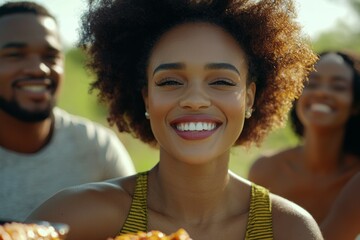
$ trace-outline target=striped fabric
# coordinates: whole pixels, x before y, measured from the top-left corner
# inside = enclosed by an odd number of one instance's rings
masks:
[[[120,233],[120,234],[131,233],[136,233],[140,231],[147,232],[147,172],[142,172],[137,174],[138,175],[133,198],[129,213]]]
[[[268,190],[255,184],[252,184],[250,209],[245,240],[273,240],[272,225],[272,220],[271,207]],[[147,232],[147,172],[138,173],[138,176],[132,203],[126,220],[119,234],[143,232]]]
[[[269,195],[269,191],[266,189],[253,183],[252,185],[250,209],[249,214],[245,240],[273,240],[272,221],[271,205]]]

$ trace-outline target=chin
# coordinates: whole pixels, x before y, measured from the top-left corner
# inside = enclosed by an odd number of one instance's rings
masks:
[[[54,102],[50,102],[47,106],[42,109],[32,110],[27,109],[19,104],[15,101],[7,101],[0,97],[0,109],[4,111],[4,112],[17,119],[24,122],[33,123],[40,122],[50,117],[52,113],[53,107],[55,106]]]

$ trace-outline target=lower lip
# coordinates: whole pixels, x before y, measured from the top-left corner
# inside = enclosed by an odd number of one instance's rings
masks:
[[[209,131],[180,131],[176,129],[175,128],[175,132],[182,138],[188,140],[200,140],[205,139],[209,137],[213,134],[215,133],[216,129]]]

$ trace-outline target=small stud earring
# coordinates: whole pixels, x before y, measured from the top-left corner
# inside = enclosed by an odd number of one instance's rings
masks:
[[[145,110],[145,114],[144,114],[146,118],[147,119],[151,118],[150,117],[149,113],[146,111]]]
[[[248,119],[252,116],[252,111],[254,111],[250,108],[251,109],[247,109],[245,113],[245,118]]]

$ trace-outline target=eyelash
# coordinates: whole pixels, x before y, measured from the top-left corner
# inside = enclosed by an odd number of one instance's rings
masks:
[[[209,85],[220,85],[233,86],[237,86],[235,85],[237,84],[232,81],[228,79],[223,79],[219,78],[221,79],[217,79],[210,83],[212,84]]]
[[[12,52],[14,53],[9,53],[4,56],[8,57],[19,57],[25,55],[23,53],[19,52]]]
[[[179,81],[173,78],[165,78],[163,79],[162,79],[158,82],[155,83],[157,87],[158,86],[168,86],[181,85],[183,84]]]
[[[179,85],[183,85],[181,82],[175,79],[171,78],[167,78],[160,80],[161,81],[155,83],[157,87],[158,86],[170,86]],[[236,86],[237,84],[230,80],[226,79],[216,79],[209,84],[212,85],[219,85],[232,86]]]

